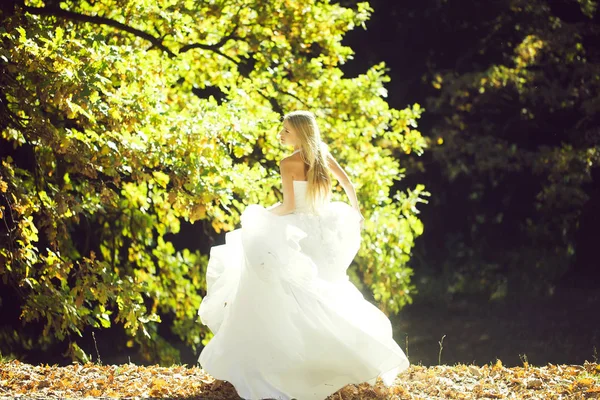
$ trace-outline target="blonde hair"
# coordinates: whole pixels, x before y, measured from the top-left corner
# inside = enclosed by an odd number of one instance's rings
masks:
[[[308,185],[307,190],[307,200],[313,210],[317,210],[323,205],[329,201],[331,196],[331,180],[330,173],[327,161],[327,147],[321,140],[320,131],[316,122],[315,116],[309,111],[294,111],[284,116],[284,121],[287,121],[296,132],[300,142],[301,156],[308,167],[307,176]]]

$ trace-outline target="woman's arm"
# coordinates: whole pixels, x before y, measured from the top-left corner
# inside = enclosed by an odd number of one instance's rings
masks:
[[[283,203],[275,206],[268,210],[277,215],[285,215],[291,213],[295,210],[295,204],[293,184],[293,162],[289,159],[283,159],[280,164],[280,172],[282,180]]]
[[[329,152],[327,156],[328,165],[331,171],[336,178],[339,182],[348,197],[352,207],[358,211],[361,217],[361,226],[364,219],[361,213],[356,193],[355,188],[353,184],[346,173],[343,169],[333,157]]]

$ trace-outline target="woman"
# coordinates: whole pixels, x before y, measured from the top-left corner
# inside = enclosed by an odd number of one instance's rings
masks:
[[[294,152],[280,163],[283,194],[283,202],[267,210],[257,205],[250,205],[242,215],[242,228],[226,234],[226,245],[212,247],[207,272],[207,295],[200,306],[199,314],[203,323],[209,326],[214,336],[198,358],[201,365],[214,378],[231,382],[241,397],[248,399],[323,399],[348,384],[374,381],[380,376],[388,386],[409,364],[406,356],[394,341],[390,322],[382,312],[366,300],[348,278],[346,270],[359,248],[362,217],[354,188],[348,177],[321,141],[319,130],[312,112],[296,111],[285,116],[280,137],[282,144],[294,147]],[[330,172],[336,177],[344,189],[352,205],[330,201],[331,185]]]

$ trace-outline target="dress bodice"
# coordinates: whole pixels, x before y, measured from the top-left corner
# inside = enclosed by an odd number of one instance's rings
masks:
[[[309,204],[307,200],[307,193],[308,181],[302,181],[294,180],[293,183],[294,194],[295,210],[296,213],[303,213],[310,212],[310,208]]]

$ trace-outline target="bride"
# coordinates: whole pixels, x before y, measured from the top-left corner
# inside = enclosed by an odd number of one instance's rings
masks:
[[[409,363],[404,353],[393,339],[390,321],[380,310],[366,300],[348,278],[346,270],[359,248],[362,217],[354,188],[349,178],[321,141],[319,130],[313,113],[298,110],[285,116],[280,136],[282,144],[294,147],[295,151],[280,162],[283,196],[283,202],[268,209],[250,204],[241,216],[242,227],[226,234],[226,244],[212,248],[207,269],[207,292],[198,312],[202,321],[215,335],[200,354],[199,362],[204,370],[217,379],[231,382],[241,397],[247,399],[323,399],[348,384],[367,382],[374,383],[379,376],[386,385],[391,385],[398,373],[408,368]],[[340,182],[352,205],[330,201],[331,187],[330,172]]]

